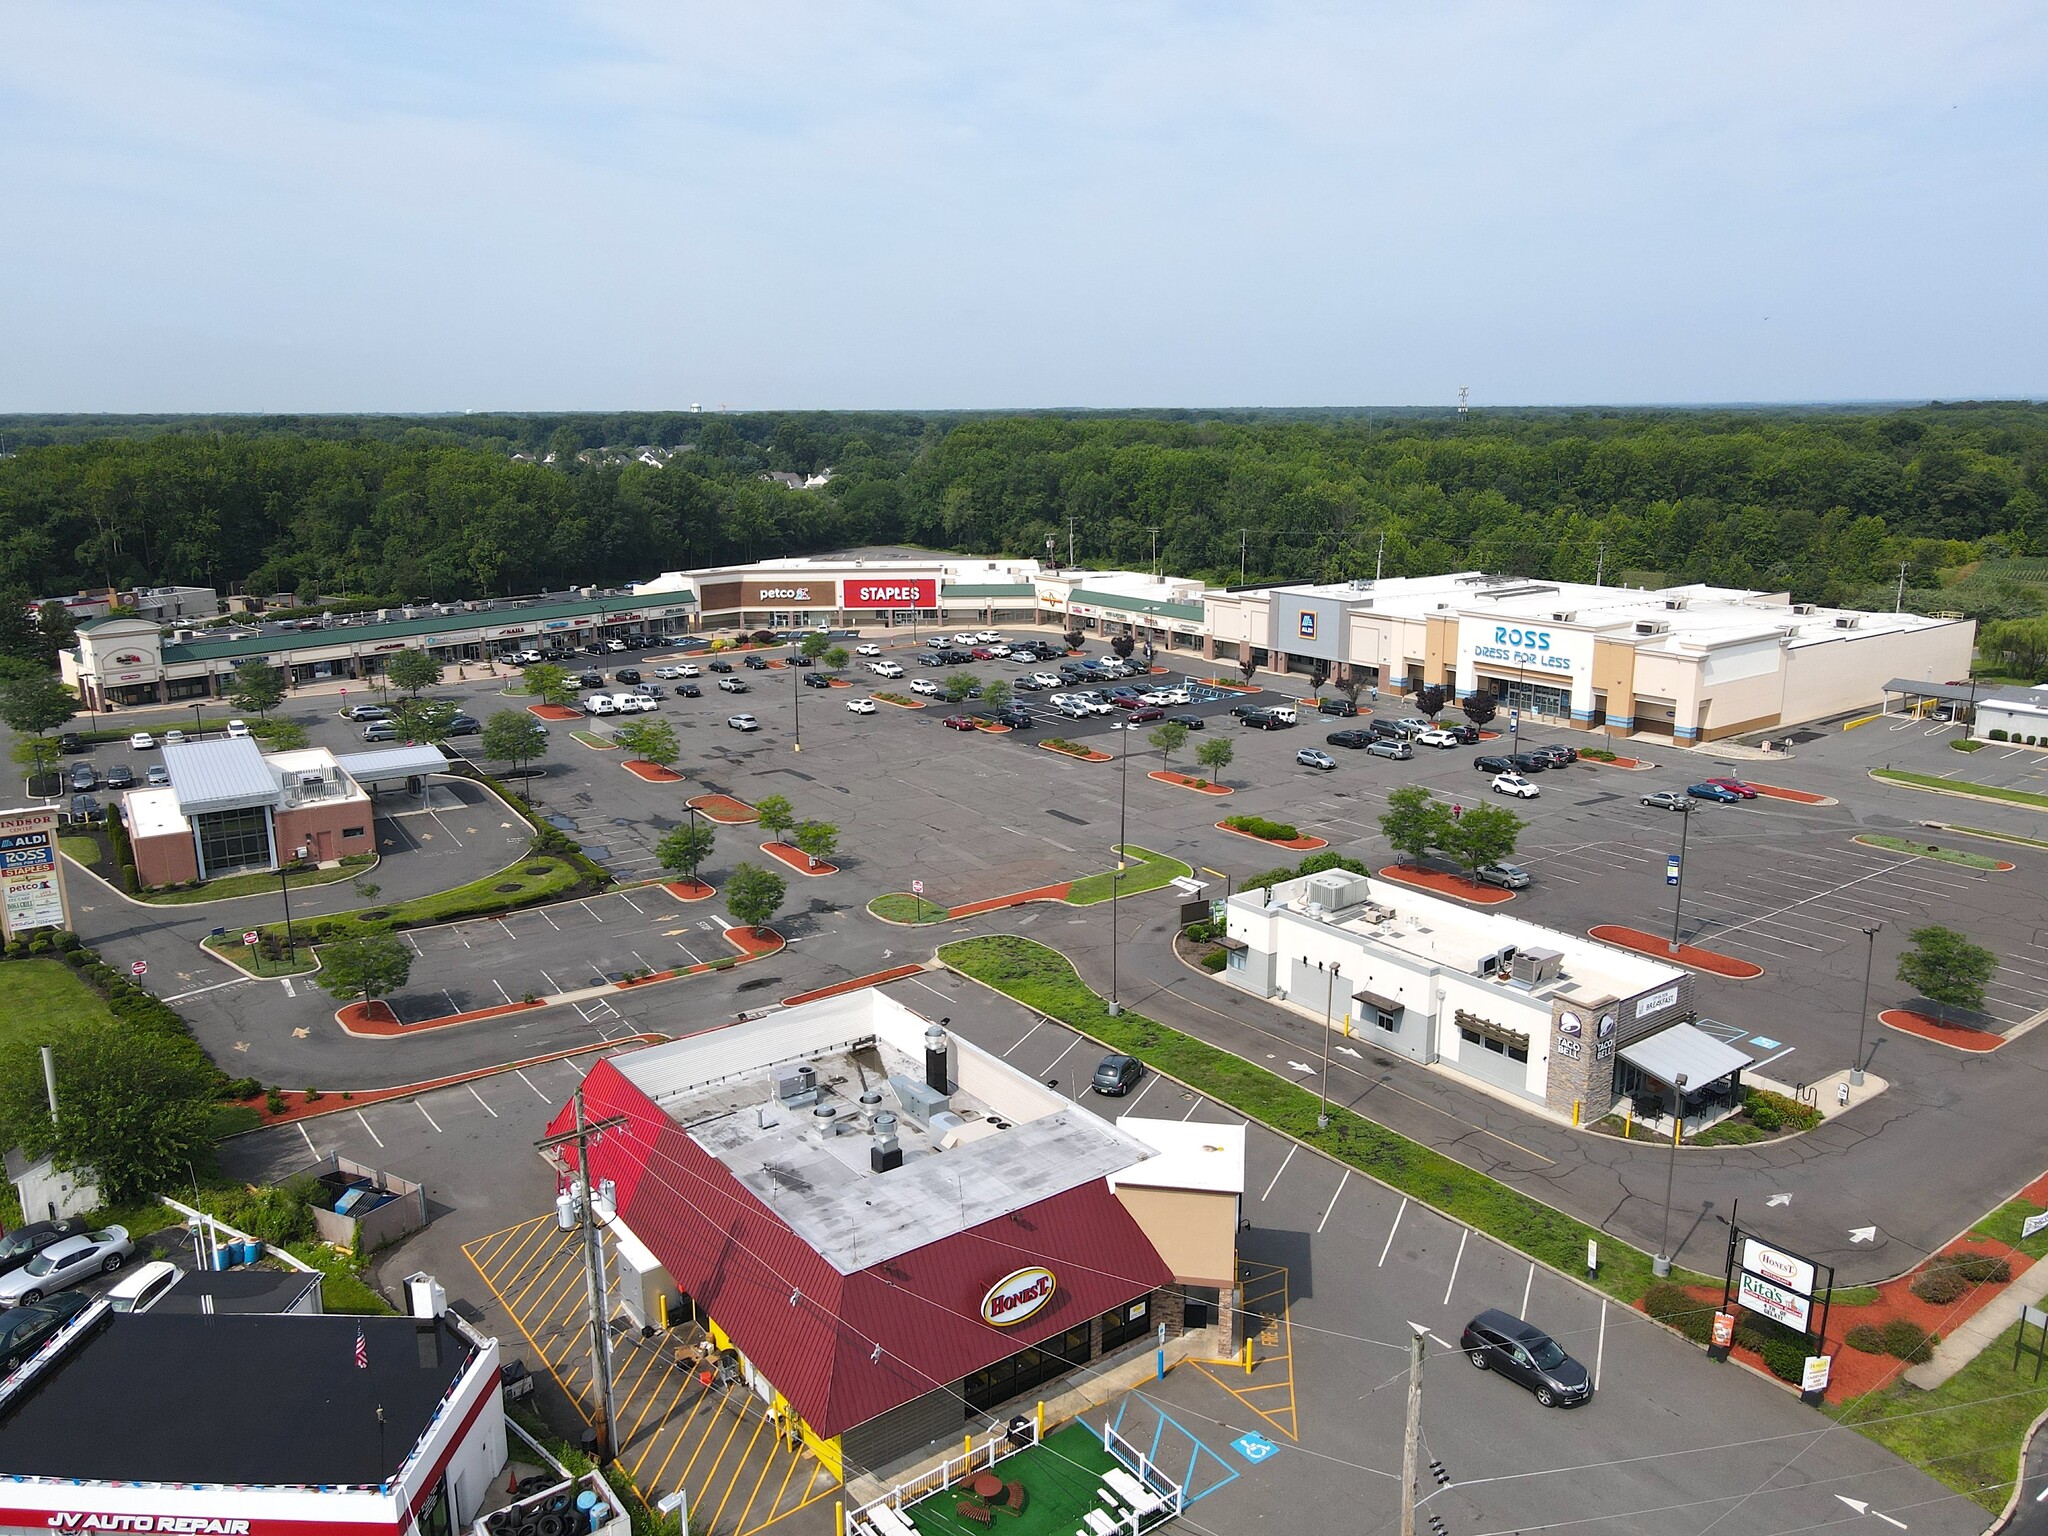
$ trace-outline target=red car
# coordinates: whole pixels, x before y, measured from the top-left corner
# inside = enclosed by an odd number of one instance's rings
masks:
[[[1128,724],[1135,725],[1164,719],[1165,713],[1162,707],[1147,705],[1133,710],[1129,716]]]
[[[976,660],[986,661],[995,659],[991,650],[985,646],[980,646],[970,650],[971,657]]]
[[[1746,800],[1758,798],[1758,791],[1753,787],[1737,779],[1721,777],[1706,779],[1706,783],[1733,793]]]
[[[1138,711],[1145,707],[1143,699],[1135,694],[1129,695],[1113,695],[1109,701],[1115,707],[1133,711]]]
[[[971,731],[977,728],[975,720],[967,716],[956,715],[943,718],[942,723],[946,728],[965,731]]]

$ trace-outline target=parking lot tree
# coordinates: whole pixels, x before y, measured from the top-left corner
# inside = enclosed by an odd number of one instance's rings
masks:
[[[982,704],[991,711],[1000,711],[1007,708],[1011,703],[1014,695],[1012,686],[1006,679],[996,678],[984,685],[982,695]]]
[[[1444,852],[1466,869],[1468,876],[1476,883],[1478,870],[1487,864],[1512,859],[1519,835],[1526,823],[1506,806],[1480,803],[1441,821],[1438,830],[1438,844]]]
[[[1429,684],[1419,690],[1414,698],[1418,712],[1428,717],[1434,725],[1438,716],[1451,703],[1452,691],[1441,684]]]
[[[323,988],[342,1001],[369,1000],[401,989],[409,980],[413,951],[403,940],[391,934],[375,934],[339,940],[322,946],[319,979]]]
[[[1381,831],[1391,846],[1411,863],[1420,863],[1430,848],[1440,844],[1452,822],[1449,808],[1435,798],[1427,788],[1417,785],[1408,785],[1395,789],[1388,797],[1388,809],[1378,818]]]
[[[260,659],[248,662],[235,669],[228,694],[229,700],[238,710],[265,716],[283,700],[286,690],[286,679],[279,669]]]
[[[787,891],[786,882],[779,876],[754,864],[743,862],[734,868],[728,879],[726,891],[727,908],[734,920],[752,930],[758,931],[771,921],[783,904]]]
[[[1110,643],[1110,647],[1115,657],[1127,661],[1135,651],[1136,645],[1134,638],[1128,634],[1122,634],[1113,638]]]
[[[545,727],[526,710],[501,710],[492,713],[484,723],[480,741],[482,755],[488,761],[509,763],[515,775],[526,763],[536,759],[546,751],[548,737]]]
[[[1210,777],[1219,779],[1224,769],[1228,767],[1234,758],[1234,745],[1227,737],[1217,736],[1204,741],[1196,752],[1197,762],[1209,773]]]
[[[1917,989],[1921,995],[1945,1009],[1981,1011],[1985,985],[1995,976],[1998,964],[1996,954],[1950,929],[1936,925],[1913,930],[1909,936],[1912,946],[1900,958],[1896,978]]]
[[[458,711],[454,703],[417,697],[407,697],[392,707],[391,722],[400,738],[412,742],[440,743],[445,737]]]
[[[982,686],[979,679],[974,674],[965,672],[956,672],[947,680],[945,694],[948,701],[957,704],[965,701],[976,693]]]
[[[815,661],[822,657],[831,647],[831,641],[828,635],[813,631],[805,635],[799,645],[799,653],[803,658]]]
[[[1249,682],[1257,671],[1258,663],[1248,646],[1237,664],[1242,678]]]
[[[539,663],[527,667],[522,675],[526,692],[544,703],[564,707],[573,699],[576,691],[567,672],[563,667],[550,663]]]
[[[113,1204],[151,1196],[189,1181],[188,1165],[204,1166],[210,1161],[216,1072],[195,1044],[183,1035],[106,1021],[30,1031],[0,1054],[0,1131],[33,1158],[47,1154],[65,1171],[91,1170],[103,1199]],[[39,1051],[43,1043],[52,1046],[58,1090],[58,1115],[51,1117]]]
[[[1082,630],[1076,628],[1064,631],[1063,638],[1069,652],[1081,650],[1086,636]]]
[[[806,855],[813,869],[820,860],[829,858],[837,849],[838,829],[835,825],[818,820],[805,820],[797,826],[791,839],[794,846]]]
[[[820,659],[827,668],[835,672],[843,672],[850,665],[851,655],[844,646],[834,646],[824,652]]]
[[[674,874],[686,874],[693,884],[698,883],[698,870],[702,861],[710,856],[714,849],[716,836],[714,826],[709,820],[691,816],[663,836],[656,846],[656,858],[663,868]]]
[[[58,755],[56,743],[46,735],[23,736],[16,740],[11,749],[12,760],[33,774],[48,773],[56,762]]]
[[[56,729],[71,720],[78,712],[79,698],[53,675],[41,673],[12,679],[0,685],[0,720],[21,734],[40,734]]]
[[[771,794],[761,798],[756,804],[757,823],[764,832],[768,833],[771,841],[780,842],[787,831],[796,824],[796,818],[790,800],[779,794]]]
[[[252,736],[261,742],[266,750],[273,752],[295,751],[309,745],[309,734],[304,726],[295,721],[285,719],[271,720],[260,720],[250,728]]]
[[[1313,663],[1310,674],[1312,691],[1319,692],[1329,681],[1331,674],[1331,667],[1329,661],[1318,659]]]
[[[1337,684],[1338,689],[1355,709],[1359,697],[1369,685],[1366,678],[1359,669],[1347,667],[1344,675]]]
[[[387,672],[391,685],[415,697],[428,688],[439,684],[443,676],[443,665],[421,649],[405,649],[394,654],[387,664]]]
[[[51,600],[43,603],[37,610],[36,630],[44,654],[50,665],[55,666],[58,652],[71,648],[75,642],[78,626],[77,621],[62,602]]]
[[[1460,707],[1467,720],[1475,727],[1483,727],[1494,718],[1497,712],[1497,705],[1494,694],[1484,691],[1478,691],[1463,700]]]
[[[614,739],[635,758],[665,768],[673,764],[680,757],[680,745],[675,727],[665,720],[629,722],[613,730]]]
[[[1148,742],[1161,753],[1163,765],[1169,766],[1172,755],[1184,746],[1189,732],[1185,725],[1169,721],[1162,724],[1149,733]]]

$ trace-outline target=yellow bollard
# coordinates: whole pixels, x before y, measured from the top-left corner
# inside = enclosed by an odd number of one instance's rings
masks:
[[[660,1328],[665,1331],[669,1328],[666,1292],[658,1293],[658,1309]]]
[[[1572,1123],[1575,1128],[1579,1128],[1581,1120],[1581,1109],[1582,1101],[1575,1099],[1573,1109],[1573,1116]]]
[[[844,1503],[835,1503],[835,1536],[845,1536],[846,1526]]]
[[[963,1481],[972,1473],[972,1437],[970,1431],[963,1439]]]
[[[1682,1118],[1674,1117],[1673,1147],[1681,1145],[1683,1125]]]
[[[1248,1336],[1243,1345],[1243,1367],[1247,1375],[1251,1374],[1254,1365],[1253,1354],[1253,1341]]]
[[[1631,1139],[1633,1122],[1632,1110],[1625,1111],[1624,1128],[1624,1139]]]
[[[1045,1404],[1041,1399],[1036,1405],[1036,1438],[1035,1443],[1042,1443],[1044,1437],[1045,1423]]]

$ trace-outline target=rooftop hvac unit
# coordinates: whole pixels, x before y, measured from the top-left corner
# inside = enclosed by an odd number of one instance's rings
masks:
[[[816,1101],[817,1079],[815,1068],[808,1064],[776,1069],[774,1075],[775,1096],[784,1103],[793,1106],[798,1106]]]
[[[1809,603],[1794,603],[1791,610],[1795,615],[1804,616],[1813,616],[1816,611],[1816,605]]]
[[[1551,616],[1552,622],[1561,623],[1571,623],[1576,621],[1576,613],[1572,611],[1554,612]]]
[[[808,1129],[813,1138],[821,1141],[829,1139],[839,1134],[838,1110],[834,1105],[822,1104],[812,1108],[808,1125]]]
[[[1665,634],[1669,632],[1669,624],[1662,621],[1638,621],[1633,628],[1637,636],[1652,636]]]
[[[1482,957],[1479,968],[1479,973],[1482,977],[1508,973],[1517,953],[1517,947],[1513,945],[1506,945],[1493,954]]]
[[[1838,629],[1846,630],[1860,627],[1860,615],[1842,615],[1835,618],[1834,627]]]
[[[1554,981],[1559,977],[1563,957],[1561,952],[1544,948],[1530,947],[1515,953],[1511,962],[1514,981],[1534,986]]]
[[[1670,610],[1684,610],[1688,604],[1688,599],[1684,597],[1672,597],[1665,599],[1664,606]]]

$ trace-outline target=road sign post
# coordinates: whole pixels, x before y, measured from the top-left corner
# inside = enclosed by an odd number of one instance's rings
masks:
[[[148,967],[146,961],[139,959],[131,962],[130,969],[131,975],[138,979],[146,975]]]

